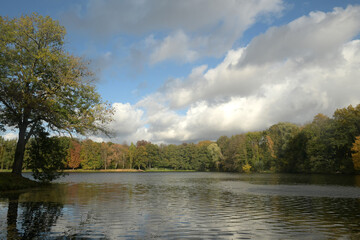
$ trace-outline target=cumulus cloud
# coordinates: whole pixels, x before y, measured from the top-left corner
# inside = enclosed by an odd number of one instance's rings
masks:
[[[118,135],[128,135],[132,133],[144,124],[143,123],[142,117],[143,115],[143,111],[135,108],[128,103],[124,104],[120,103],[114,103],[112,106],[114,110],[114,114],[113,118],[114,120],[109,124],[109,128],[112,129],[113,132]]]
[[[215,0],[211,1],[203,0],[164,1],[158,0],[127,0],[123,1],[111,0],[100,1],[90,0],[86,6],[79,6],[64,14],[63,21],[70,28],[102,39],[120,35],[131,35],[146,39],[146,36],[152,36],[154,32],[158,34],[154,38],[154,48],[149,57],[150,63],[155,63],[170,59],[186,62],[191,62],[201,57],[212,56],[218,57],[223,55],[243,33],[247,29],[260,17],[279,14],[283,9],[283,0],[257,0],[253,1],[221,0]]]
[[[223,61],[211,69],[207,65],[197,66],[185,79],[173,79],[167,82],[156,92],[145,97],[135,105],[117,103],[113,105],[116,110],[115,119],[111,126],[117,136],[116,141],[120,142],[124,140],[133,141],[144,139],[157,143],[161,142],[174,143],[196,141],[205,139],[216,140],[219,136],[266,129],[273,124],[283,121],[298,123],[304,123],[311,120],[317,113],[332,114],[336,108],[341,108],[351,104],[355,105],[360,103],[359,91],[360,87],[360,40],[356,38],[360,32],[360,6],[350,6],[345,9],[336,8],[331,13],[315,12],[295,20],[286,25],[272,28],[263,34],[253,39],[246,47],[229,50]],[[171,53],[176,56],[176,51],[172,52],[173,44],[169,39],[167,47],[159,51],[157,62]],[[190,44],[189,36],[182,32],[178,32],[174,35],[183,38],[183,44]],[[156,46],[156,38],[147,38],[148,44]]]
[[[336,54],[343,43],[350,40],[359,33],[360,24],[359,17],[359,7],[350,7],[345,9],[339,8],[335,8],[333,12],[328,13],[320,12],[311,12],[308,16],[304,16],[282,27],[274,27],[270,29],[265,33],[253,39],[247,48],[243,58],[238,64],[254,64],[258,65],[278,61],[283,61],[290,58],[295,58],[310,62],[325,58],[332,58]]]
[[[127,142],[135,142],[142,139],[146,140],[150,140],[151,137],[146,127],[144,126],[146,123],[143,118],[144,118],[144,112],[139,108],[128,103],[114,103],[112,106],[114,110],[113,120],[109,123],[106,127],[111,134],[112,135],[110,139],[106,136],[90,136],[90,140],[91,139],[98,142],[107,141],[120,142],[118,143]]]
[[[223,62],[214,68],[209,69],[206,65],[195,68],[185,80],[177,79],[167,82],[160,91],[143,99],[136,106],[146,108],[148,128],[153,140],[170,142],[179,141],[196,141],[202,139],[215,139],[222,135],[229,135],[237,133],[264,129],[280,121],[288,121],[298,123],[303,123],[311,120],[313,116],[320,112],[331,115],[335,109],[360,102],[358,91],[360,87],[360,72],[358,67],[360,62],[360,40],[354,39],[360,32],[360,24],[355,20],[360,18],[360,7],[349,6],[345,9],[336,9],[328,13],[312,13],[308,16],[300,18],[284,26],[273,28],[255,39],[246,47],[229,51]],[[178,109],[186,109],[185,114],[179,114]],[[271,50],[273,45],[278,48],[280,52]],[[260,44],[265,54],[259,54]],[[328,43],[326,38],[337,37]],[[303,35],[305,42],[298,40]],[[284,43],[284,49],[279,48]]]

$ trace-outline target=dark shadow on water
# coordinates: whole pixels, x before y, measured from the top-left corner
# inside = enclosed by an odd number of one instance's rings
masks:
[[[7,194],[2,194],[2,197],[8,198],[9,202],[8,206],[7,219],[7,239],[29,239],[40,238],[47,233],[51,231],[51,227],[55,225],[57,220],[61,215],[63,205],[58,203],[50,202],[20,202],[19,199],[23,193],[11,193]]]

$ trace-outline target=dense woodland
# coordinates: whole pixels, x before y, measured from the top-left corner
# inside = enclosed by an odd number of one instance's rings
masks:
[[[353,173],[360,170],[360,105],[355,107],[351,106],[336,110],[332,118],[320,114],[316,115],[311,123],[301,126],[290,123],[278,123],[263,131],[245,133],[229,137],[225,136],[220,137],[216,142],[210,141],[202,141],[198,143],[184,143],[180,145],[157,145],[143,140],[131,145],[110,143],[98,143],[91,140],[79,140],[66,137],[45,137],[37,136],[31,139],[26,147],[24,169],[36,169],[37,165],[45,165],[49,167],[71,169],[85,169],[89,170],[102,169],[141,169],[162,168],[178,170],[244,172],[263,172],[267,171],[278,172],[311,173]],[[11,169],[17,140],[5,140],[0,137],[0,169]]]

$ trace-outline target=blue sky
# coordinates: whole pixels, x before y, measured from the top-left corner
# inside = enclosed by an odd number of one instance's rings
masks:
[[[143,139],[157,143],[170,143],[193,142],[206,139],[214,140],[223,135],[229,136],[249,131],[263,130],[280,121],[286,121],[303,124],[312,120],[313,116],[320,112],[330,116],[335,109],[360,103],[359,65],[360,61],[360,1],[322,0],[311,1],[251,0],[193,0],[175,1],[145,0],[55,0],[49,1],[43,0],[23,1],[1,1],[0,15],[14,17],[36,12],[42,15],[48,15],[67,28],[66,45],[69,52],[91,60],[93,69],[97,76],[97,88],[103,99],[113,105],[115,110],[114,121],[107,126],[114,132],[113,142],[129,142]],[[110,141],[103,136],[91,136],[95,140]],[[7,132],[6,137],[14,136],[14,132]]]

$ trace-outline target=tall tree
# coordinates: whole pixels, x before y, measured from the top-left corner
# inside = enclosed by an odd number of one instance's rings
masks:
[[[133,167],[134,160],[136,152],[136,147],[132,142],[131,145],[130,145],[128,154],[129,156],[129,166],[131,170]]]
[[[272,160],[276,161],[271,163],[272,168],[274,168],[281,171],[284,167],[288,165],[288,163],[285,157],[285,151],[289,142],[299,131],[299,126],[296,125],[291,123],[283,122],[281,122],[271,126],[266,132],[266,133],[270,138],[273,144],[272,145],[272,150],[273,148],[275,158]]]
[[[212,166],[210,167],[217,169],[215,170],[219,170],[219,166],[222,159],[223,159],[223,155],[222,155],[220,147],[216,144],[218,143],[211,143],[211,144],[207,146],[208,153],[210,158],[212,162]]]
[[[336,154],[335,158],[338,171],[345,172],[350,172],[354,171],[351,152],[352,145],[355,141],[356,137],[360,135],[360,104],[355,107],[350,105],[346,108],[336,110],[333,115],[334,119],[334,136],[332,142],[336,149]]]
[[[136,167],[140,170],[142,168],[146,168],[146,167],[148,160],[148,153],[146,151],[146,147],[143,145],[138,145],[140,146],[136,147],[134,159],[134,166]]]
[[[29,166],[32,170],[34,178],[42,181],[47,182],[51,181],[57,178],[63,174],[62,170],[63,170],[66,164],[66,159],[68,152],[70,142],[69,138],[63,137],[53,137],[49,138],[46,133],[40,133],[31,141],[30,148],[30,161]]]
[[[89,139],[84,141],[83,140],[81,147],[81,164],[83,169],[92,170],[101,169],[103,166],[103,161],[101,157],[101,144],[99,143],[93,142],[93,141]]]
[[[53,131],[76,132],[82,134],[101,129],[98,123],[106,121],[108,115],[103,113],[111,109],[102,103],[100,97],[95,90],[92,79],[92,72],[87,68],[88,64],[81,59],[72,55],[65,50],[64,44],[65,28],[51,18],[35,14],[13,19],[5,17],[0,17],[0,128],[5,126],[15,128],[19,131],[13,166],[13,173],[21,175],[24,157],[25,145],[36,130],[41,126]]]
[[[79,142],[75,140],[72,140],[70,143],[70,147],[68,151],[67,163],[70,168],[74,169],[79,167],[81,163],[81,146]]]

